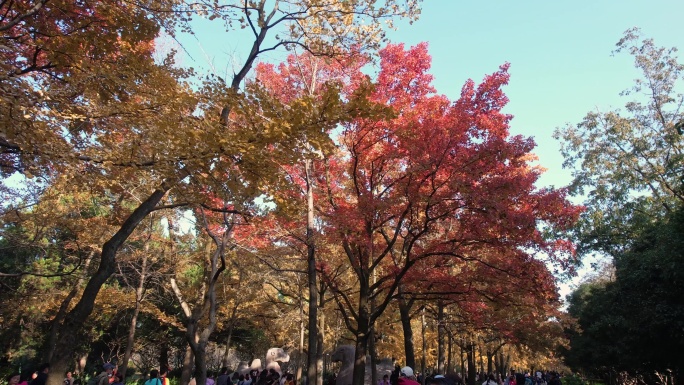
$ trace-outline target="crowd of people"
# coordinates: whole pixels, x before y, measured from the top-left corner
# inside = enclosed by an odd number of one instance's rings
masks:
[[[236,372],[230,373],[227,367],[225,367],[220,370],[218,377],[214,378],[215,373],[212,371],[207,371],[207,376],[206,385],[296,385],[293,373],[283,373],[282,375],[274,369],[252,370],[243,374]],[[194,377],[188,385],[195,385]],[[146,384],[144,385],[157,385],[153,383]]]
[[[102,367],[102,371],[98,374],[90,378],[86,384],[83,384],[80,378],[74,377],[71,372],[67,372],[62,385],[124,385],[124,378],[123,374],[116,371],[117,367],[110,363],[105,363]],[[37,372],[33,372],[29,371],[24,373],[12,373],[8,378],[8,385],[46,385],[47,380],[50,369],[49,364],[45,363],[40,366]],[[170,385],[165,372],[161,375],[155,369],[155,378],[159,377],[160,381],[147,385]]]
[[[252,370],[246,373],[230,372],[225,366],[217,373],[208,370],[206,385],[296,385],[294,374],[288,372],[281,374],[274,369]],[[559,373],[551,371],[546,372],[538,371],[533,374],[518,372],[512,369],[509,375],[476,373],[476,384],[487,385],[562,385]],[[401,368],[397,365],[391,376],[385,374],[377,385],[421,385],[424,380],[425,385],[465,385],[466,381],[458,374],[449,375],[435,374],[423,378],[423,374],[415,375],[411,367],[406,366]],[[48,364],[42,364],[38,371],[27,374],[23,376],[18,373],[11,374],[7,379],[8,385],[46,385],[47,378],[50,368]],[[117,373],[115,365],[109,363],[105,363],[100,373],[89,380],[87,385],[124,385],[122,373]],[[150,371],[149,376],[143,385],[170,385],[167,370],[161,372],[155,369]],[[63,385],[82,385],[79,379],[73,377],[71,372],[67,372]],[[194,378],[190,380],[189,385],[197,385]]]
[[[528,372],[524,373],[511,370],[510,374],[506,375],[496,374],[477,373],[475,380],[476,384],[487,385],[562,385],[560,376],[557,372],[549,371],[545,372],[541,371],[536,371],[533,376]],[[382,379],[378,381],[378,385],[417,385],[425,383],[425,385],[465,385],[466,381],[458,374],[449,375],[435,374],[424,378],[421,374],[415,376],[412,368],[407,366],[401,368],[397,366],[391,376],[385,375]]]

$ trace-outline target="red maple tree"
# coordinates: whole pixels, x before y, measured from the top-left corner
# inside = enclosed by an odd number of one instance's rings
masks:
[[[534,143],[532,139],[508,135],[511,116],[501,112],[508,100],[501,88],[509,81],[506,64],[477,86],[470,80],[463,86],[460,98],[453,102],[435,92],[428,73],[430,60],[425,43],[406,50],[402,45],[390,45],[380,52],[380,69],[371,100],[392,107],[395,114],[391,119],[359,118],[345,125],[339,140],[339,152],[328,159],[323,177],[327,195],[321,210],[328,243],[339,245],[356,278],[356,282],[343,282],[326,275],[349,327],[356,337],[356,366],[354,372],[354,384],[362,384],[369,335],[373,325],[394,297],[401,283],[416,264],[422,260],[451,259],[456,263],[477,262],[511,272],[528,269],[536,253],[543,252],[554,262],[563,262],[572,256],[572,248],[569,242],[545,239],[539,226],[562,230],[574,222],[580,209],[567,201],[563,190],[537,189],[534,185],[541,172],[530,165]],[[342,263],[338,260],[325,263]]]

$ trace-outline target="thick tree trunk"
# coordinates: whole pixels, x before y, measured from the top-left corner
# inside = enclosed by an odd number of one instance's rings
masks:
[[[489,374],[493,373],[493,363],[494,353],[490,352],[492,351],[487,351],[487,373]]]
[[[444,304],[440,301],[437,306],[438,306],[437,323],[438,321],[438,364],[437,370],[439,374],[445,374],[445,343],[446,333],[445,324],[446,320],[445,313],[445,308]]]
[[[224,217],[224,232],[220,235],[212,233],[204,217],[204,229],[212,241],[207,243],[206,250],[204,279],[203,283],[205,288],[202,292],[202,298],[191,311],[189,304],[185,301],[174,277],[170,279],[172,289],[177,298],[186,317],[186,339],[193,351],[195,358],[195,377],[197,385],[206,385],[206,349],[209,339],[217,324],[216,305],[216,282],[226,266],[225,259],[226,246],[230,237],[233,224],[229,222],[227,217]],[[200,331],[200,321],[208,317],[208,321]],[[212,244],[216,247],[212,252]]]
[[[357,336],[357,340],[355,346],[355,358],[353,375],[352,380],[352,385],[365,385],[365,374],[366,362],[368,339],[368,330],[366,326],[366,332],[361,333]]]
[[[193,349],[194,354],[195,368],[194,374],[197,385],[206,384],[207,375],[206,352],[206,342],[200,341],[195,349]]]
[[[74,349],[79,343],[80,331],[93,310],[96,298],[100,290],[110,276],[114,273],[116,265],[116,253],[142,220],[150,214],[158,203],[170,188],[166,183],[160,188],[156,190],[131,213],[118,230],[102,247],[100,263],[98,269],[88,281],[80,299],[73,309],[69,311],[59,329],[59,334],[50,363],[50,370],[47,381],[47,385],[62,385],[64,375],[68,370],[74,354]]]
[[[314,235],[314,218],[313,195],[312,166],[312,159],[305,160],[306,183],[307,205],[307,223],[306,236],[307,254],[309,301],[308,328],[309,332],[308,336],[307,373],[308,384],[312,385],[317,383],[317,363],[318,321],[317,317],[318,303],[318,290],[316,276],[315,242]]]
[[[502,355],[500,352],[494,355],[494,362],[496,370],[496,372],[502,375],[506,374],[505,373],[505,370],[503,370],[502,361]]]
[[[141,303],[143,299],[145,281],[147,277],[147,263],[149,248],[149,244],[146,244],[141,263],[141,267],[139,281],[136,291],[135,307],[134,308],[129,328],[126,347],[123,359],[118,368],[119,373],[122,373],[125,377],[127,370],[129,361],[131,357],[135,340],[135,336],[137,324],[137,320],[140,310]]]
[[[52,326],[48,340],[47,348],[45,358],[45,362],[50,362],[56,345],[60,326],[66,316],[68,308],[72,301],[78,293],[83,282],[87,276],[89,267],[95,251],[91,251],[85,260],[83,266],[80,276],[73,285],[71,290],[62,302],[55,317],[52,322]]]
[[[366,358],[369,334],[370,332],[370,319],[369,308],[370,304],[369,299],[369,276],[365,276],[360,279],[357,327],[355,350],[355,358],[352,382],[352,385],[363,385],[365,381]]]
[[[475,350],[475,345],[472,341],[472,338],[469,338],[467,353],[467,358],[468,364],[467,362],[468,367],[467,380],[468,385],[476,385],[476,373]]]
[[[188,343],[186,350],[183,361],[183,366],[181,374],[180,385],[187,385],[192,377],[193,371],[194,355],[192,349]]]
[[[375,334],[374,327],[371,325],[369,333],[368,345],[370,357],[371,377],[371,384],[378,384],[377,371],[377,355],[375,339]]]
[[[411,306],[409,301],[404,300],[402,295],[400,295],[399,306],[400,316],[403,332],[406,361],[406,365],[412,368],[416,367],[413,333],[412,331],[410,314]]]

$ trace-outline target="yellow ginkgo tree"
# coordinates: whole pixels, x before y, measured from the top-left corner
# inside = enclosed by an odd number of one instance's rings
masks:
[[[257,96],[245,97],[240,86],[262,53],[294,44],[319,55],[337,56],[352,46],[373,48],[384,38],[381,22],[399,16],[416,17],[418,0],[370,0],[212,1],[186,2],[179,0],[73,2],[65,0],[22,0],[0,4],[0,170],[3,178],[2,192],[6,197],[1,213],[3,224],[20,217],[44,198],[40,191],[57,184],[64,194],[88,193],[103,199],[111,229],[100,243],[90,245],[95,271],[84,279],[85,286],[64,317],[52,326],[59,331],[51,348],[49,385],[58,385],[71,360],[81,327],[90,316],[99,291],[115,270],[117,252],[146,217],[154,211],[183,206],[222,211],[229,205],[234,212],[248,211],[250,202],[279,174],[271,171],[285,160],[298,158],[288,143],[320,135],[319,144],[329,140],[324,132],[315,132],[314,125],[288,124],[280,117],[266,114]],[[208,16],[221,29],[246,28],[253,34],[250,52],[229,83],[212,78],[199,87],[189,86],[193,72],[181,69],[173,63],[173,55],[155,60],[155,40],[162,29],[172,34],[191,33],[191,19]],[[36,194],[26,195],[7,179],[15,177],[37,188]],[[312,118],[309,113],[298,114],[296,105],[287,117],[302,121]],[[198,374],[197,384],[204,385],[204,373]],[[32,271],[22,271],[8,275],[26,275]],[[211,205],[216,201],[225,202],[217,208]],[[160,203],[168,195],[170,203]]]

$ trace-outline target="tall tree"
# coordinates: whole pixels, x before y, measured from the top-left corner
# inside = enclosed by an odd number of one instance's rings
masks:
[[[327,205],[322,208],[326,235],[341,248],[357,282],[341,282],[329,277],[339,307],[356,339],[354,385],[363,383],[368,339],[373,326],[394,296],[403,278],[419,260],[437,258],[469,259],[484,255],[486,249],[513,250],[545,250],[557,262],[563,262],[573,252],[568,242],[560,240],[546,240],[536,225],[545,222],[550,228],[565,229],[572,223],[579,209],[567,203],[563,191],[538,190],[533,186],[540,172],[528,165],[534,143],[529,139],[508,136],[509,116],[500,112],[508,100],[500,88],[508,82],[507,65],[488,77],[477,88],[471,80],[464,85],[460,99],[452,103],[444,96],[435,95],[428,70],[430,62],[426,44],[406,50],[400,45],[389,45],[380,52],[381,62],[372,100],[390,107],[396,115],[386,120],[358,119],[345,126],[339,140],[340,153],[329,159],[325,182],[328,192]],[[374,299],[376,306],[372,312],[370,304]],[[532,260],[531,254],[521,260]]]
[[[274,148],[269,145],[298,137],[287,125],[265,130],[263,124],[236,123],[235,115],[259,117],[241,109],[240,86],[260,54],[285,45],[299,45],[323,54],[334,54],[340,45],[377,44],[382,20],[401,15],[416,16],[416,1],[388,1],[382,6],[364,0],[323,2],[303,0],[284,3],[233,1],[223,4],[204,2],[189,4],[179,1],[153,1],[144,5],[114,0],[94,3],[61,1],[3,2],[0,29],[3,41],[2,116],[0,138],[2,168],[4,175],[19,171],[27,177],[38,175],[48,184],[61,177],[72,185],[99,192],[126,195],[125,181],[145,180],[147,195],[134,207],[122,207],[116,212],[117,228],[101,246],[98,268],[88,281],[82,295],[60,325],[53,325],[59,332],[51,362],[50,385],[58,385],[71,358],[79,330],[91,313],[99,291],[115,270],[116,254],[143,219],[153,211],[162,209],[161,199],[174,189],[173,206],[202,202],[214,170],[231,170],[230,178],[213,184],[214,189],[228,195],[226,201],[248,201],[258,194],[258,185],[268,173],[270,158],[257,149],[268,149],[272,157]],[[189,27],[186,23],[193,14],[210,15],[212,19],[224,20],[230,27],[235,19],[254,33],[254,40],[248,57],[228,85],[215,81],[197,94],[179,82],[189,73],[174,69],[171,57],[160,64],[153,61],[154,41],[162,25],[167,31]],[[266,45],[268,34],[286,30],[272,45]],[[283,142],[282,152],[290,146]],[[10,211],[23,210],[16,205]]]
[[[626,372],[633,378],[640,376],[647,383],[679,383],[684,369],[684,361],[679,353],[684,345],[684,337],[681,332],[683,303],[682,298],[683,251],[684,210],[680,207],[660,221],[651,224],[624,254],[615,257],[615,280],[588,282],[578,288],[569,298],[568,311],[578,323],[567,331],[570,337],[570,347],[565,353],[569,366],[588,375],[606,377],[611,372]]]
[[[345,58],[320,58],[307,52],[303,54],[294,54],[289,56],[286,63],[280,64],[277,69],[271,65],[261,65],[257,67],[257,79],[275,96],[286,104],[287,108],[291,108],[297,103],[307,102],[317,105],[316,109],[320,118],[320,125],[328,131],[332,130],[339,119],[351,119],[356,112],[345,109],[336,112],[332,110],[326,114],[325,100],[329,92],[339,93],[348,100],[359,96],[352,95],[354,89],[358,88],[360,69],[367,62],[366,58],[357,53],[347,54]],[[281,215],[293,210],[297,202],[284,202],[298,196],[305,204],[305,213],[301,215],[299,210],[294,211],[305,219],[305,232],[304,236],[293,233],[290,238],[296,242],[302,238],[306,246],[306,252],[308,287],[308,342],[307,347],[308,357],[307,374],[309,383],[323,384],[322,368],[318,367],[324,347],[318,346],[320,335],[318,313],[320,303],[325,303],[324,298],[319,298],[317,279],[317,268],[316,235],[314,211],[314,185],[316,180],[314,162],[320,162],[323,154],[331,154],[332,146],[321,147],[314,136],[311,142],[301,142],[299,152],[304,153],[303,167],[290,164],[283,165],[283,171],[286,176],[285,180],[293,182],[293,188],[280,188],[272,193],[281,204],[289,205],[291,209],[281,208],[279,212],[284,220],[299,220],[288,215]],[[339,118],[333,117],[340,114]]]
[[[657,47],[652,39],[643,39],[638,29],[629,29],[617,44],[616,53],[626,52],[634,57],[634,64],[641,74],[632,88],[621,93],[636,98],[626,103],[624,110],[589,112],[579,124],[556,129],[555,137],[561,140],[561,150],[565,159],[564,166],[573,170],[573,180],[570,186],[571,194],[586,195],[587,211],[583,214],[576,231],[581,253],[599,251],[614,256],[628,249],[645,225],[671,211],[684,200],[684,193],[681,177],[684,173],[684,142],[682,129],[684,96],[679,89],[684,67],[678,60],[675,48]]]

